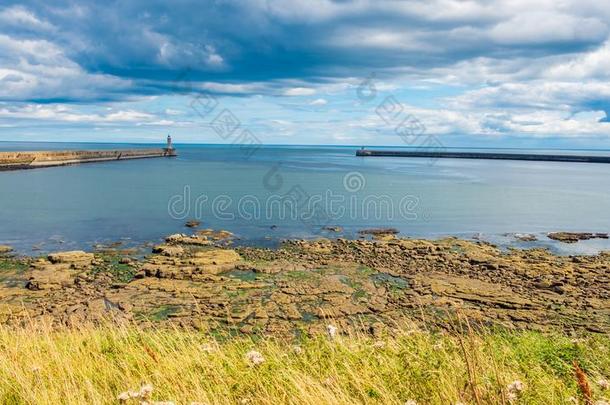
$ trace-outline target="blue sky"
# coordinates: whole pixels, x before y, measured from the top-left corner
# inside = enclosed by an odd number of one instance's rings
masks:
[[[240,124],[237,132],[246,130],[265,144],[404,145],[396,130],[398,122],[384,120],[379,108],[387,112],[388,100],[407,118],[417,120],[423,133],[448,146],[572,147],[610,148],[610,3],[594,0],[531,1],[519,0],[420,0],[416,1],[354,0],[154,1],[4,1],[0,4],[0,140],[53,141],[154,142],[171,133],[177,142],[216,143],[233,142],[240,137],[222,137],[214,129],[214,119],[226,109]],[[201,100],[213,101],[215,109],[201,115]],[[375,89],[362,98],[362,88]]]

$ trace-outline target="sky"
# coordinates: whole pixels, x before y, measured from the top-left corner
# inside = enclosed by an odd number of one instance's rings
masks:
[[[27,1],[0,0],[0,141],[161,142],[169,132],[177,143],[242,143],[252,139],[264,144],[405,145],[431,142],[447,146],[489,147],[610,148],[610,2],[595,0],[351,0],[235,0]]]

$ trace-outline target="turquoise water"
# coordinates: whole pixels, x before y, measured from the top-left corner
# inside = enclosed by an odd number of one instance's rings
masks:
[[[268,146],[253,150],[221,145],[177,145],[179,156],[175,158],[147,159],[0,173],[0,244],[10,244],[26,254],[34,247],[43,251],[74,248],[90,249],[94,244],[124,240],[128,245],[156,241],[166,234],[189,231],[183,226],[187,219],[199,219],[204,227],[224,229],[234,232],[242,244],[271,245],[284,238],[338,237],[355,237],[359,229],[374,227],[396,227],[402,235],[414,237],[475,236],[504,245],[525,246],[548,246],[555,251],[588,253],[610,248],[608,241],[597,240],[568,245],[553,243],[543,236],[547,232],[560,230],[610,232],[610,165],[550,162],[522,162],[448,159],[365,158],[355,157],[355,147]],[[109,149],[134,147],[126,144],[0,143],[0,150]],[[542,239],[536,244],[519,243],[505,233],[535,233]],[[344,231],[339,234],[322,230],[323,226],[342,226]]]

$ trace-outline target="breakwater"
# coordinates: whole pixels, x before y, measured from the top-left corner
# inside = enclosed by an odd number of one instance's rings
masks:
[[[154,149],[137,149],[115,150],[82,151],[36,151],[14,152],[0,152],[0,171],[28,169],[68,165],[108,161],[177,156],[175,149],[161,148]]]
[[[610,156],[574,155],[563,155],[515,153],[477,152],[458,152],[436,151],[432,150],[424,151],[410,151],[376,150],[361,149],[356,152],[356,156],[369,157],[404,157],[427,158],[443,158],[466,159],[516,160],[527,161],[571,162],[592,163],[610,163]]]

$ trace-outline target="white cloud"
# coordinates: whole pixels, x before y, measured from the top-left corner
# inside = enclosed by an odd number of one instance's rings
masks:
[[[25,104],[23,105],[15,105],[0,108],[0,118],[17,120],[54,121],[58,121],[80,123],[134,123],[146,121],[154,122],[157,118],[151,114],[133,110],[121,110],[115,111],[112,109],[109,111],[94,113],[88,113],[79,111],[70,106],[62,104]]]
[[[322,106],[327,104],[329,102],[325,99],[323,98],[319,98],[310,102],[309,105],[318,106]]]
[[[8,7],[0,11],[0,22],[5,25],[14,26],[20,28],[28,28],[36,30],[51,31],[55,29],[53,25],[46,21],[40,20],[35,14],[24,7],[18,5],[16,6]]]
[[[527,12],[515,15],[511,18],[498,24],[491,29],[490,36],[495,42],[502,44],[535,44],[551,42],[586,41],[602,41],[608,33],[608,28],[605,23],[594,17],[582,17],[545,10],[538,12]]]
[[[481,108],[502,109],[527,109],[534,110],[538,109],[562,111],[566,112],[582,110],[583,106],[592,101],[599,100],[610,100],[610,82],[592,81],[580,83],[573,82],[531,81],[524,83],[506,83],[496,86],[466,92],[461,95],[448,99],[448,104],[454,108],[471,109]]]
[[[217,93],[240,94],[249,94],[254,92],[261,91],[265,89],[265,85],[260,83],[230,83],[208,82],[203,82],[199,83],[194,83],[194,88],[199,89]]]
[[[610,77],[610,39],[599,48],[588,53],[582,54],[565,61],[556,64],[548,68],[544,75],[551,79],[567,79],[580,80],[590,78],[606,78]]]
[[[125,90],[131,87],[131,81],[108,75],[88,73],[66,56],[62,48],[55,44],[46,40],[20,39],[6,35],[0,34],[0,65],[9,68],[0,68],[0,99],[9,100],[19,100],[53,98],[99,99],[100,95],[111,92]]]
[[[316,93],[316,90],[312,88],[300,87],[295,87],[293,88],[287,89],[282,93],[286,96],[307,96],[312,95]]]

